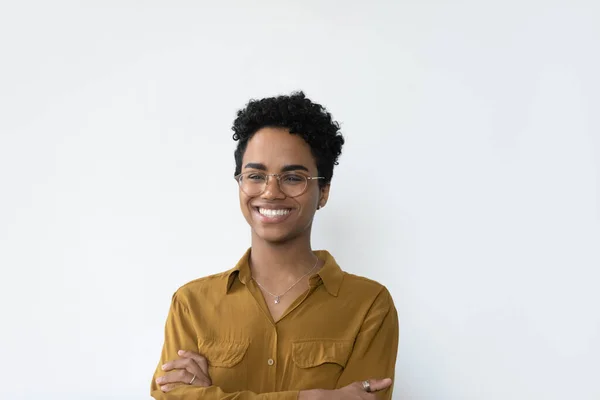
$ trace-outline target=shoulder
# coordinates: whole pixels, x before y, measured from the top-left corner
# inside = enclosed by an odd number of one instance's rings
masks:
[[[381,283],[369,278],[349,273],[344,271],[343,274],[343,282],[340,289],[340,296],[355,299],[360,302],[370,304],[374,306],[386,308],[394,307],[392,296],[386,287]]]
[[[382,284],[376,281],[363,276],[353,274],[343,271],[343,283],[342,287],[347,290],[356,291],[358,290],[367,292],[376,295],[382,292],[387,292],[386,287]]]
[[[200,298],[210,299],[220,295],[225,295],[229,279],[229,278],[234,271],[229,270],[223,272],[199,278],[191,281],[183,285],[177,289],[173,296],[174,301],[178,301],[184,303],[189,303],[190,301],[194,301]]]
[[[173,302],[192,303],[196,303],[196,305],[209,306],[212,304],[218,304],[230,289],[232,283],[239,273],[248,273],[248,259],[250,252],[249,248],[243,256],[242,256],[234,267],[222,272],[210,275],[193,280],[185,284],[178,289],[173,296]]]
[[[321,273],[321,276],[328,290],[342,300],[343,304],[350,306],[368,307],[377,301],[378,304],[386,303],[388,306],[393,304],[390,293],[384,285],[372,279],[350,273],[342,269],[333,256],[327,250],[322,250],[317,252],[320,257],[325,260],[325,264]]]
[[[216,274],[210,275],[193,280],[181,286],[177,291],[180,292],[185,292],[203,290],[213,287],[220,282],[226,283],[233,270],[227,270]]]

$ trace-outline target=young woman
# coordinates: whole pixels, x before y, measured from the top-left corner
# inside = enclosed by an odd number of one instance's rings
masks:
[[[371,280],[343,272],[328,251],[313,251],[311,245],[311,227],[316,212],[327,204],[333,171],[344,142],[338,125],[321,105],[312,102],[301,93],[251,101],[239,112],[233,126],[233,138],[237,141],[235,178],[239,186],[240,207],[252,233],[251,246],[235,267],[226,272],[193,281],[183,286],[174,294],[166,325],[165,340],[160,360],[152,381],[151,394],[155,399],[209,400],[324,399],[391,399],[398,340],[398,320],[392,298],[384,286]]]

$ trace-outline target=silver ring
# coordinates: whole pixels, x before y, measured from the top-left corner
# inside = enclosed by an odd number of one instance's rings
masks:
[[[368,380],[364,380],[366,381],[362,381],[362,385],[365,392],[370,393],[372,392],[370,384]]]
[[[196,378],[196,376],[195,374],[189,383],[189,385],[192,385]]]

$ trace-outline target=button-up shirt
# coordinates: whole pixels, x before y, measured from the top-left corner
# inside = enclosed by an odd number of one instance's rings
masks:
[[[309,289],[295,300],[277,322],[273,320],[261,291],[252,279],[249,264],[250,248],[234,268],[226,272],[192,281],[178,289],[173,297],[165,328],[165,339],[159,363],[152,380],[151,394],[155,399],[204,400],[296,400],[300,390],[341,388],[351,383],[371,378],[393,378],[398,344],[398,324],[397,313],[388,290],[377,282],[342,271],[332,256],[326,251],[315,251],[316,256],[325,262],[323,267],[309,278]],[[166,374],[161,369],[162,364],[179,358],[177,350],[187,350],[199,353],[207,358],[212,386],[204,387],[183,384],[164,394],[155,382],[156,378]],[[392,399],[392,387],[377,394],[379,399]]]

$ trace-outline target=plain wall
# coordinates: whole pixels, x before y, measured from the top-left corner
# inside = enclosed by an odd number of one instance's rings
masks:
[[[400,341],[394,399],[463,400],[600,399],[600,205],[599,192],[600,170],[600,4],[596,1],[296,1],[125,1],[4,1],[0,7],[0,304],[3,321],[0,331],[0,399],[145,399],[161,349],[165,319],[172,293],[187,281],[231,268],[250,243],[249,229],[239,211],[230,126],[237,111],[250,99],[304,90],[308,97],[325,105],[341,123],[347,142],[334,174],[330,202],[316,217],[312,246],[330,250],[345,270],[381,281],[392,292],[400,317]]]

